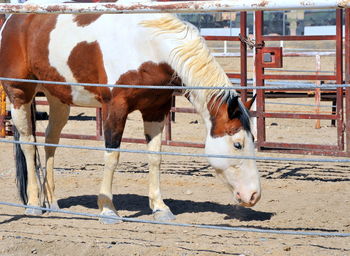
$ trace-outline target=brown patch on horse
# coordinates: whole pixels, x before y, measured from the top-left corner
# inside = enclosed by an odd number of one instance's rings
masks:
[[[63,77],[58,73],[56,69],[50,66],[48,58],[48,54],[49,34],[55,26],[57,15],[41,15],[30,14],[26,15],[12,15],[7,22],[2,34],[1,49],[0,56],[1,60],[0,65],[0,76],[24,79],[33,79],[59,81],[65,81]],[[19,108],[23,104],[29,103],[34,95],[36,91],[37,84],[33,83],[7,82],[4,81],[3,84],[8,95],[15,108]],[[43,85],[51,94],[57,96],[63,102],[67,104],[71,102],[71,91],[69,86],[53,85]]]
[[[102,105],[104,124],[105,143],[107,148],[118,148],[120,144],[121,139],[124,128],[127,115],[135,110],[139,110],[142,114],[143,120],[150,122],[158,122],[163,121],[165,116],[170,110],[173,90],[157,89],[116,88],[115,88],[112,91],[112,100],[108,103]],[[174,78],[174,71],[168,64],[162,63],[158,64],[151,62],[146,62],[141,65],[138,70],[129,71],[120,76],[120,77],[116,84],[139,85],[156,85],[160,86],[169,85],[181,85],[181,81],[177,78]]]
[[[0,66],[0,76],[5,77],[24,79],[28,77],[28,69],[26,59],[27,59],[26,44],[26,36],[18,31],[18,27],[26,27],[30,22],[32,17],[28,15],[24,15],[7,21],[6,29],[4,29],[2,33],[0,56],[1,57]],[[14,106],[14,108],[18,108],[22,105],[30,102],[35,92],[36,84],[24,84],[27,86],[21,86],[21,84],[17,82],[5,81],[1,81],[2,84],[8,96],[10,101]]]
[[[228,112],[228,103],[224,103],[219,106],[219,103],[214,104],[214,106],[212,106],[213,102],[209,102],[208,106],[209,106],[212,124],[211,132],[211,136],[215,138],[216,137],[222,137],[226,135],[233,135],[240,131],[242,128],[242,124],[239,118],[230,119]]]
[[[162,121],[166,113],[170,111],[173,90],[168,90],[162,89],[158,90],[154,89],[140,89],[128,88],[126,89],[116,88],[112,90],[113,96],[116,96],[125,100],[128,107],[129,112],[136,110],[140,110],[145,121]],[[157,64],[152,62],[146,62],[141,65],[138,70],[134,70],[124,73],[117,82],[117,84],[140,85],[159,85],[157,86],[167,85],[180,86],[181,82],[179,78],[174,78],[174,71],[168,64],[164,63]]]
[[[74,21],[75,23],[76,21],[77,25],[83,27],[89,25],[98,19],[102,14],[80,14],[75,16]]]
[[[68,64],[75,78],[78,82],[85,83],[99,83],[103,84],[107,83],[107,76],[104,69],[102,52],[98,43],[96,42],[88,43],[85,41],[77,44],[72,51],[68,59]],[[85,86],[84,89],[93,93],[96,95],[96,99],[100,102],[109,102],[111,98],[111,93],[109,88],[105,87],[97,87]]]

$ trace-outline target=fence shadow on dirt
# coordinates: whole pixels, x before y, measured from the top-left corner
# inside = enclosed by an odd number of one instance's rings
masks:
[[[226,205],[210,202],[197,202],[189,200],[166,199],[165,202],[171,209],[175,215],[186,213],[215,212],[221,214],[225,214],[225,219],[237,219],[241,221],[261,221],[270,220],[274,213],[268,212],[255,211],[253,209],[230,205]],[[114,204],[117,206],[117,210],[123,210],[133,212],[137,212],[124,217],[133,218],[153,214],[148,204],[148,197],[134,194],[121,194],[114,196]],[[58,203],[61,209],[65,209],[74,206],[84,206],[82,207],[97,209],[97,195],[83,195],[81,196],[74,196],[59,200]]]

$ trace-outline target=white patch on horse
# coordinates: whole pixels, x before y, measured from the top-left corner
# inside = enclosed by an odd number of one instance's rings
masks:
[[[104,68],[107,76],[107,84],[114,84],[118,81],[121,75],[131,70],[136,70],[144,63],[150,61],[158,63],[167,61],[161,57],[160,50],[161,46],[155,47],[153,42],[147,39],[151,39],[149,30],[138,25],[142,20],[155,16],[137,15],[128,15],[127,20],[125,15],[102,15],[97,20],[86,26],[80,26],[74,21],[75,15],[58,15],[55,27],[50,34],[49,53],[49,63],[69,82],[77,82],[67,62],[72,51],[79,43],[84,42],[90,43],[97,42],[102,52]],[[81,87],[73,86],[72,89],[73,103],[77,105],[92,106],[99,105],[93,94]],[[69,36],[66,35],[69,30]],[[122,24],[127,22],[124,26]]]

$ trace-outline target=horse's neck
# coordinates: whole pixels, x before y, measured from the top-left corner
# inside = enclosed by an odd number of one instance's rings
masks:
[[[178,75],[185,86],[196,87],[224,87],[232,85],[230,81],[222,68],[211,54],[204,41],[200,36],[197,29],[193,26],[182,22],[173,16],[165,15],[159,19],[143,22],[143,25],[154,29],[154,34],[157,42],[156,43],[163,52],[164,57]],[[223,91],[215,89],[201,90],[188,90],[192,102],[197,111],[207,117],[208,104],[209,100],[216,99],[218,95],[222,95]]]

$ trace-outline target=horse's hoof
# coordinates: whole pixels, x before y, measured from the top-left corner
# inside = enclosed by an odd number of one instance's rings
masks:
[[[159,221],[164,222],[171,221],[176,219],[175,215],[169,210],[168,209],[166,210],[157,210],[153,212],[153,216],[156,221]]]
[[[42,215],[43,213],[43,211],[39,209],[29,208],[28,207],[25,211],[25,215],[34,215],[34,216],[38,215]]]
[[[123,221],[117,218],[119,218],[118,214],[117,214],[113,211],[111,210],[107,210],[109,211],[105,211],[100,214],[107,217],[116,217],[114,218],[106,218],[102,217],[99,219],[102,224],[114,224],[122,222]]]
[[[57,202],[53,203],[52,203],[47,206],[47,208],[53,210],[53,211],[57,211],[61,209],[60,208],[57,203]],[[49,210],[48,212],[50,212]]]

